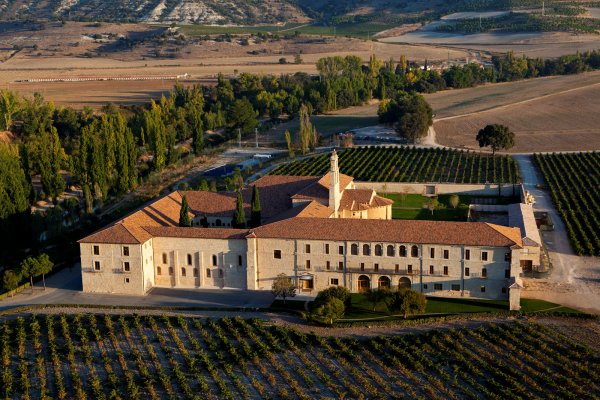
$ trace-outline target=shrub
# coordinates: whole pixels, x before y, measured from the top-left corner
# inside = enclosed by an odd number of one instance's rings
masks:
[[[314,301],[315,308],[325,303],[333,298],[340,300],[347,308],[351,305],[351,293],[347,288],[339,286],[334,286],[319,292]]]

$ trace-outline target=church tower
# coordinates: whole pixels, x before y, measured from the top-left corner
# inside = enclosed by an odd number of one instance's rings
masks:
[[[337,218],[339,209],[341,196],[340,187],[340,182],[338,161],[338,157],[335,148],[330,158],[331,165],[330,170],[329,202],[329,207],[333,209],[334,213],[334,217]]]

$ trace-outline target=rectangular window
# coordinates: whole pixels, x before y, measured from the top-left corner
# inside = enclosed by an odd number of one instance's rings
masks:
[[[162,255],[162,260],[163,264],[167,264],[168,260],[167,259],[167,255],[168,254],[164,253]]]
[[[448,270],[448,266],[444,266],[443,269],[443,273],[446,277],[447,276],[449,272]]]
[[[435,258],[435,248],[431,248],[430,251],[430,257],[431,259]]]
[[[329,248],[329,244],[325,244],[325,254],[329,254],[329,250],[330,250]]]
[[[310,254],[311,252],[311,248],[310,244],[306,244],[305,247],[305,252],[306,254]]]
[[[445,259],[449,259],[449,250],[443,250],[443,258]]]
[[[426,284],[424,284],[423,287],[423,289],[427,290],[428,289],[428,285]]]
[[[481,260],[483,261],[487,261],[488,259],[488,252],[486,251],[482,251],[481,256]]]
[[[408,274],[412,274],[413,270],[413,266],[411,265],[409,265],[408,264],[407,269]]]
[[[339,285],[339,281],[338,278],[331,278],[330,280],[330,284],[333,285],[337,285],[335,286]]]
[[[243,259],[242,255],[238,255],[238,266],[242,266],[243,264]]]
[[[486,292],[486,288],[485,286],[481,286],[480,289],[481,292],[484,293]]]
[[[130,278],[125,278],[125,283],[129,283],[130,282]]]
[[[467,249],[465,251],[465,260],[470,260],[470,251],[471,250]]]
[[[341,260],[338,264],[338,270],[343,270],[344,268],[344,262],[342,261]]]
[[[186,276],[186,268],[183,268],[182,266],[181,271],[181,276],[184,277]]]
[[[395,264],[395,272],[398,273],[399,271],[399,264]]]
[[[197,278],[198,276],[198,269],[194,268],[193,271],[193,276]]]
[[[364,271],[365,267],[365,264],[364,263],[360,263],[360,270],[363,271]]]
[[[507,262],[511,262],[511,253],[505,253],[505,261]]]
[[[452,291],[460,291],[460,284],[452,284]]]
[[[435,271],[434,268],[434,266],[432,265],[430,265],[429,272],[430,275],[433,275]]]
[[[127,246],[123,246],[123,256],[129,256],[129,247]]]
[[[465,270],[464,275],[466,276],[470,276],[470,268],[466,267]]]
[[[340,255],[344,255],[344,246],[339,246],[338,249],[338,254]]]
[[[482,271],[481,276],[484,278],[488,277],[487,276],[487,270],[486,268],[482,268]]]
[[[100,261],[95,261],[94,264],[94,270],[98,271],[102,268],[101,267]]]
[[[126,272],[130,272],[130,263],[128,262],[124,262],[123,265],[123,270]]]
[[[173,267],[169,267],[169,276],[173,276],[174,274],[174,272]]]
[[[217,266],[218,264],[217,259],[217,255],[213,255],[212,258],[212,264],[213,266]]]
[[[310,260],[306,260],[306,269],[311,269],[311,262]]]
[[[211,271],[208,267],[206,270],[206,277],[209,278],[211,277]]]
[[[94,245],[93,248],[93,253],[94,255],[98,255],[100,254],[100,250],[98,245]]]
[[[157,275],[161,275],[162,271],[161,272],[161,267],[158,266],[157,269]]]
[[[375,263],[377,264],[374,264],[374,270],[376,273],[379,269],[379,264]]]
[[[506,294],[507,292],[507,288],[505,287],[504,286],[501,290],[502,295],[503,294]]]
[[[281,251],[282,250],[274,250],[274,258],[276,259],[280,259],[282,258]]]
[[[443,290],[443,284],[439,283],[435,283],[434,286],[434,290]]]
[[[327,261],[326,264],[326,269],[329,270],[330,270],[331,266],[330,261]]]
[[[510,269],[506,269],[505,272],[505,278],[508,278],[506,279],[510,278]]]
[[[187,263],[188,265],[192,265],[192,256],[191,254],[187,254]]]

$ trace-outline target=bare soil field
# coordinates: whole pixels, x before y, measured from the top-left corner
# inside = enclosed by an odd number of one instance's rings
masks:
[[[597,111],[600,107],[600,73],[592,73],[574,77],[554,77],[503,85],[484,87],[452,92],[440,93],[427,97],[438,116],[434,125],[438,143],[449,146],[480,149],[475,139],[477,131],[487,124],[498,123],[509,126],[516,134],[516,145],[509,151],[513,153],[528,152],[594,150],[600,149],[600,115]]]
[[[24,26],[13,24],[0,24],[0,88],[7,88],[29,94],[39,90],[57,104],[81,108],[86,105],[97,107],[112,101],[129,104],[146,102],[169,89],[174,82],[166,81],[116,82],[112,81],[35,83],[15,83],[19,80],[99,76],[107,77],[141,75],[189,75],[189,80],[182,80],[184,84],[197,83],[199,79],[214,79],[219,72],[231,77],[237,73],[276,74],[301,72],[316,73],[315,61],[326,56],[355,54],[367,60],[373,52],[382,59],[398,59],[405,54],[408,59],[423,62],[426,58],[430,63],[447,59],[448,49],[434,46],[386,44],[343,37],[303,36],[255,43],[251,38],[246,46],[235,36],[231,42],[190,38],[180,41],[177,32],[170,36],[165,27],[139,24],[97,24],[68,22],[64,25],[56,22],[36,25],[36,30],[26,30]],[[466,58],[468,53],[461,50],[450,50],[451,58]],[[303,64],[292,64],[295,54],[301,54]],[[279,63],[285,57],[288,63]]]

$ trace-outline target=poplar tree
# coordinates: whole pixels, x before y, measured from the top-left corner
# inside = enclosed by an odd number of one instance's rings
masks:
[[[14,214],[24,212],[28,206],[28,198],[30,190],[30,186],[25,173],[20,163],[18,153],[16,148],[8,144],[0,143],[0,220],[4,219]]]
[[[191,227],[191,221],[189,215],[189,207],[186,195],[185,194],[182,198],[181,208],[180,211],[179,226],[182,227]]]
[[[238,191],[237,195],[236,206],[233,217],[233,221],[232,226],[235,228],[245,228],[246,224],[246,220],[243,202],[243,199],[241,191]]]
[[[261,222],[261,210],[260,197],[258,188],[254,184],[253,189],[251,204],[251,227],[256,227],[260,226]]]

